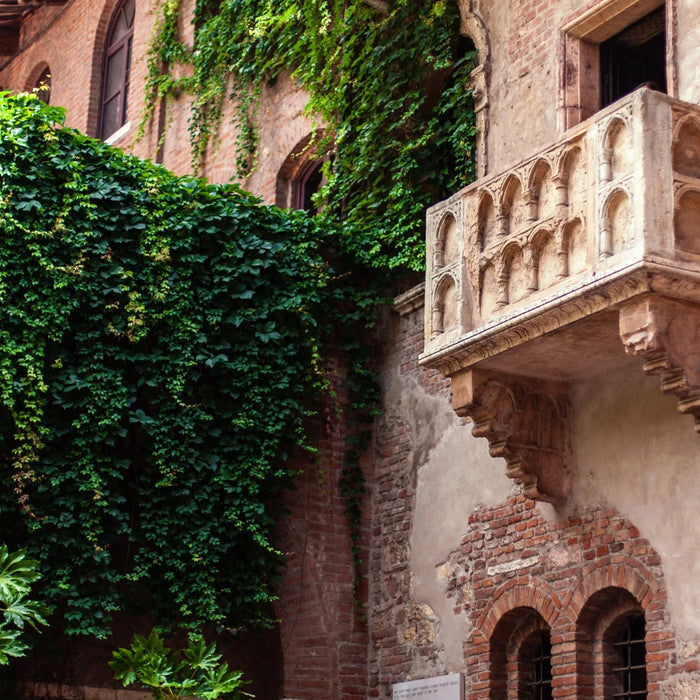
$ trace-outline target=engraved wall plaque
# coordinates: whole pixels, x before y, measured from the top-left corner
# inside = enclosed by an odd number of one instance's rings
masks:
[[[398,683],[393,685],[393,700],[463,700],[463,685],[461,672],[442,676]]]

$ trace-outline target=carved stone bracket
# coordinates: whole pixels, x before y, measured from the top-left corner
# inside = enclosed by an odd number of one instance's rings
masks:
[[[642,358],[644,372],[660,376],[662,392],[676,394],[680,413],[693,415],[695,419],[695,430],[700,434],[700,311],[697,307],[663,297],[651,295],[645,295],[621,305],[619,321],[621,338],[628,353]]]
[[[471,369],[462,371],[452,376],[453,406],[458,415],[471,418],[475,422],[472,430],[473,436],[488,438],[490,456],[504,458],[507,464],[506,474],[522,485],[524,494],[531,499],[559,503],[567,498],[571,487],[571,462],[568,385],[564,383],[509,376],[504,374]]]

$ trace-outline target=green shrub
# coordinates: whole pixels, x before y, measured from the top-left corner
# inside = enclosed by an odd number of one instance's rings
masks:
[[[211,700],[222,697],[237,700],[246,694],[239,689],[245,685],[241,672],[230,670],[227,664],[221,661],[221,656],[214,645],[207,646],[201,638],[191,639],[186,649],[173,651],[165,646],[156,629],[152,629],[148,637],[136,635],[130,648],[121,648],[115,651],[110,665],[117,680],[121,680],[125,687],[135,684],[149,688],[156,700],[177,700],[188,698]]]

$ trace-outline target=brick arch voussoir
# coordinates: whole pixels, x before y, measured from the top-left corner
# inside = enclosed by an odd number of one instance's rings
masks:
[[[498,623],[508,612],[517,608],[528,607],[539,613],[551,629],[562,623],[568,626],[565,614],[560,621],[560,617],[563,607],[558,593],[546,582],[537,580],[536,585],[532,583],[519,583],[515,581],[510,581],[502,585],[494,594],[491,605],[484,611],[476,622],[475,637],[477,632],[485,639],[491,639]]]
[[[606,588],[619,588],[628,591],[637,601],[645,611],[661,596],[663,587],[661,582],[657,581],[648,569],[639,562],[633,560],[629,560],[622,563],[599,565],[593,564],[584,571],[583,577],[579,585],[568,593],[564,600],[564,607],[567,611],[568,616],[575,621],[579,618],[588,600],[596,593]]]

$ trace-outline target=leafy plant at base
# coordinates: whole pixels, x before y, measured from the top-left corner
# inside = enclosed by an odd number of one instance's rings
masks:
[[[46,625],[46,608],[36,601],[28,598],[31,588],[31,584],[37,581],[41,575],[38,569],[39,563],[35,560],[27,559],[24,551],[10,552],[4,543],[0,548],[0,611],[2,618],[0,625],[0,665],[7,665],[12,657],[21,657],[27,652],[28,645],[24,639],[25,624],[37,630],[39,625]]]
[[[349,277],[336,271],[322,251],[342,248],[339,239],[302,213],[264,207],[234,186],[214,187],[194,178],[182,178],[67,129],[58,128],[64,113],[28,95],[0,97],[0,435],[0,527],[42,562],[41,598],[55,608],[67,632],[108,636],[113,615],[124,610],[195,630],[209,623],[229,630],[267,622],[281,556],[272,541],[282,493],[296,472],[295,455],[314,454],[303,425],[327,390],[322,357],[331,325],[329,314]]]
[[[194,42],[190,47],[178,38],[179,0],[170,0],[161,6],[160,20],[150,48],[146,111],[142,131],[160,99],[174,99],[184,92],[195,98],[190,123],[195,164],[208,153],[227,98],[237,101],[238,159],[242,177],[255,167],[255,119],[257,102],[269,83],[286,69],[309,95],[308,112],[324,126],[328,137],[315,145],[318,153],[331,148],[333,157],[326,167],[327,184],[319,195],[320,219],[343,228],[344,245],[371,266],[387,269],[422,270],[424,265],[423,226],[425,207],[455,192],[474,178],[475,116],[468,80],[476,58],[466,39],[458,37],[459,12],[453,0],[392,0],[383,13],[362,0],[197,0],[194,12]],[[178,64],[189,64],[193,71],[171,70]]]
[[[214,645],[207,646],[201,638],[191,639],[186,649],[174,651],[166,647],[155,627],[146,638],[136,634],[130,648],[121,648],[113,652],[113,660],[109,663],[117,680],[121,680],[125,687],[136,684],[150,688],[155,700],[180,700],[186,698],[210,700],[226,696],[233,700],[238,700],[245,694],[239,689],[245,685],[240,671],[232,671],[222,660]]]

